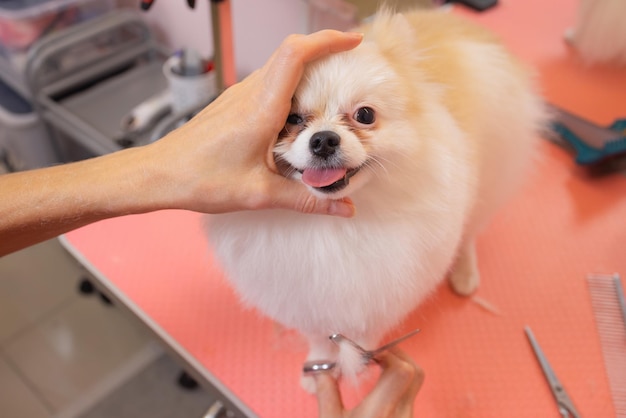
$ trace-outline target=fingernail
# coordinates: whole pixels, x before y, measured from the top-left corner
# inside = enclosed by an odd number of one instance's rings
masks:
[[[340,201],[331,201],[328,210],[328,214],[331,215],[349,218],[353,217],[355,215],[356,209],[354,205],[350,202]]]

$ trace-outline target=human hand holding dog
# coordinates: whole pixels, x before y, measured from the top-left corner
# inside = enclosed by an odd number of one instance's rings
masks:
[[[330,53],[352,49],[361,41],[362,35],[327,30],[310,35],[292,35],[285,40],[264,66],[239,83],[229,88],[191,121],[164,139],[154,144],[155,158],[162,158],[163,167],[171,167],[171,174],[180,185],[179,191],[172,196],[172,204],[198,211],[214,213],[245,209],[274,208],[286,208],[308,213],[320,213],[348,217],[353,215],[354,207],[349,200],[318,199],[309,193],[304,186],[296,182],[287,180],[277,172],[273,155],[273,147],[278,135],[283,128],[291,107],[291,100],[307,63]],[[182,147],[190,147],[197,152],[186,152]]]
[[[277,174],[272,155],[272,148],[286,121],[294,92],[307,63],[328,54],[355,48],[361,41],[363,35],[326,30],[309,35],[292,35],[285,40],[263,67],[241,82],[231,87],[188,123],[153,144],[121,151],[88,160],[48,168],[8,174],[0,176],[0,256],[50,238],[95,221],[122,215],[143,213],[164,209],[184,209],[209,213],[268,208],[286,208],[308,213],[328,214],[348,217],[354,214],[353,202],[316,199],[300,184]]]
[[[320,373],[315,376],[317,389],[316,394],[318,400],[319,418],[409,418],[413,417],[413,403],[424,381],[424,372],[409,356],[398,349],[395,349],[384,353],[377,358],[383,370],[375,387],[357,407],[349,411],[344,408],[337,382],[330,373]]]

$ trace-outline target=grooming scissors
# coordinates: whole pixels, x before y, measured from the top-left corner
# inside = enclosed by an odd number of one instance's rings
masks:
[[[416,329],[374,350],[366,350],[355,342],[346,337],[341,334],[333,334],[328,338],[337,345],[344,341],[352,345],[359,352],[364,363],[366,364],[375,359],[376,356],[392,348],[398,344],[418,333],[421,329]],[[312,361],[304,363],[303,372],[306,374],[330,371],[336,367],[336,362],[326,361]]]
[[[572,401],[565,390],[548,361],[542,350],[536,340],[529,326],[525,326],[525,332],[530,343],[534,351],[536,357],[543,371],[545,377],[550,387],[557,404],[560,413],[563,418],[581,418]]]

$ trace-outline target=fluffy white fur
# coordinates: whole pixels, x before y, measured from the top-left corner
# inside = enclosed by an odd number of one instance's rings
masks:
[[[277,210],[233,213],[210,217],[209,235],[216,256],[243,300],[287,327],[297,329],[307,337],[311,346],[308,360],[336,360],[339,351],[327,337],[340,332],[366,349],[376,349],[384,335],[394,327],[449,275],[454,289],[465,295],[474,291],[479,281],[473,239],[499,205],[519,183],[531,156],[538,126],[542,123],[543,109],[527,73],[489,33],[453,16],[438,12],[414,12],[396,15],[382,12],[364,31],[366,40],[355,50],[330,56],[309,66],[294,97],[292,113],[301,117],[303,123],[288,123],[275,149],[276,158],[290,178],[301,180],[301,171],[327,164],[349,168],[361,167],[344,189],[330,191],[308,186],[312,193],[325,198],[352,197],[357,209],[356,217],[347,219]],[[309,139],[320,130],[338,133],[341,142],[330,164],[312,154]],[[356,111],[364,106],[375,110],[375,122],[367,125],[353,120]],[[345,374],[353,375],[359,362],[339,365]]]
[[[589,63],[599,63],[604,62],[611,63],[626,64],[626,0],[580,0],[576,22],[574,28],[566,34],[567,39],[579,52],[582,58]]]
[[[341,369],[343,373],[342,377],[347,378],[348,381],[354,384],[357,383],[357,375],[362,372],[366,364],[367,359],[363,357],[363,353],[355,347],[352,343],[345,340],[340,340],[338,343],[337,363],[341,365]]]

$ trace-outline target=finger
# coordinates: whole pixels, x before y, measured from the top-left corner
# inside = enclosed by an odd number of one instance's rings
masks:
[[[306,191],[297,195],[294,209],[300,212],[310,214],[326,214],[349,218],[354,216],[355,212],[355,208],[351,199],[345,198],[337,200],[331,199],[324,199],[318,198]]]
[[[294,181],[282,178],[280,186],[272,190],[273,195],[272,206],[295,210],[302,213],[311,214],[321,214],[337,216],[347,218],[353,217],[356,211],[352,200],[348,198],[339,199],[339,200],[317,198],[313,195],[302,185]]]
[[[416,395],[424,382],[425,376],[423,369],[418,365],[414,361],[410,356],[398,348],[395,347],[377,357],[377,360],[384,370],[393,369],[400,373],[411,381],[408,387],[408,395],[412,396]]]
[[[395,412],[397,416],[402,417],[404,416],[409,417],[413,417],[413,410],[416,397],[422,386],[425,378],[424,370],[414,362],[412,358],[400,350],[396,348],[393,353],[407,363],[414,367],[415,375],[404,396],[399,402]]]
[[[340,417],[342,414],[344,409],[339,389],[336,380],[332,377],[330,373],[318,373],[313,375],[316,383],[316,395],[318,402],[318,417]]]
[[[276,96],[283,99],[290,100],[302,75],[306,64],[331,53],[346,51],[354,48],[362,41],[363,35],[359,33],[345,32],[330,30],[324,30],[308,35],[291,35],[284,40],[268,62],[266,75],[268,83],[272,88]]]
[[[363,37],[363,33],[355,32],[345,32],[326,29],[304,36],[304,40],[305,44],[302,49],[305,53],[305,63],[320,58],[325,55],[332,53],[342,52],[352,49],[362,42]]]
[[[418,393],[422,386],[425,379],[425,374],[423,369],[418,365],[414,361],[410,356],[401,350],[396,347],[390,350],[391,353],[413,367],[415,371],[415,375],[411,384],[408,391],[408,397],[414,397]]]
[[[359,406],[362,416],[374,416],[378,417],[393,416],[400,406],[403,411],[407,403],[407,399],[412,383],[416,376],[416,368],[413,362],[409,362],[391,352],[385,352],[376,358],[383,369],[383,371],[376,386]]]

